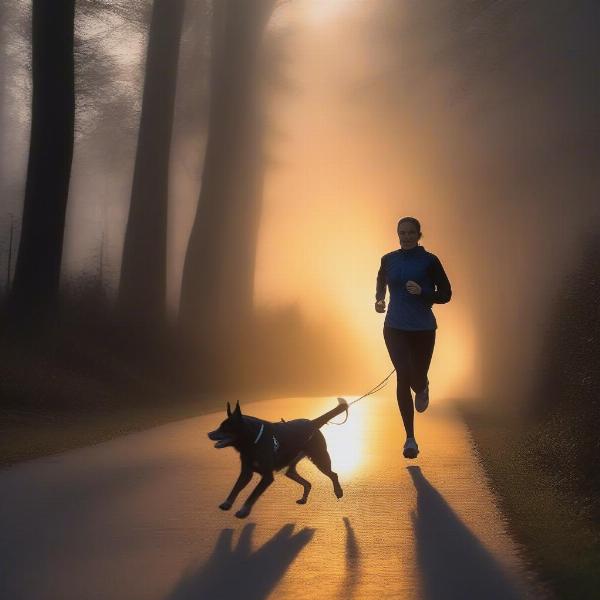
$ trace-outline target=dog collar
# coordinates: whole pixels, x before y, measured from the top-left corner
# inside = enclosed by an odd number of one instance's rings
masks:
[[[255,440],[254,439],[254,444],[256,444],[259,440],[261,437],[263,433],[264,427],[264,423],[262,423],[259,432]]]

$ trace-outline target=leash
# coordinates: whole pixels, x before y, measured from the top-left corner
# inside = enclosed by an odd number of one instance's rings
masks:
[[[338,402],[346,404],[345,411],[345,416],[344,421],[337,423],[330,421],[324,424],[326,425],[330,424],[339,426],[345,424],[348,419],[348,408],[352,405],[384,388],[387,384],[389,379],[395,371],[393,368],[392,371],[381,381],[363,395],[349,403],[344,398],[338,397]],[[264,428],[264,424],[261,424],[260,430],[254,441],[254,445],[259,441],[263,433]],[[273,436],[274,443],[276,444],[275,449],[276,451],[279,446],[277,439]],[[309,438],[310,439],[313,437],[315,432],[313,432]],[[285,422],[283,418],[281,422]]]
[[[347,406],[346,405],[345,416],[344,421],[338,423],[330,421],[326,424],[339,425],[337,426],[345,424],[348,418],[348,408],[352,405],[369,396],[376,393],[384,388],[387,384],[389,379],[395,371],[395,369],[391,369],[393,370],[382,380],[367,392],[358,398],[349,403],[343,398],[338,398],[338,402],[345,401]]]

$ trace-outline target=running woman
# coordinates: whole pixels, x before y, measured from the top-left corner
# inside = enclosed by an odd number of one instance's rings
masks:
[[[427,375],[434,348],[437,325],[431,305],[447,303],[451,298],[452,292],[450,283],[439,259],[418,244],[422,236],[420,221],[412,217],[402,217],[397,226],[400,248],[383,256],[377,278],[375,310],[380,314],[386,311],[386,286],[390,293],[390,302],[385,320],[383,333],[386,346],[397,375],[397,400],[407,437],[403,451],[404,458],[417,458],[419,450],[414,433],[414,409],[421,413],[427,409],[429,402],[429,381]],[[415,392],[414,407],[411,389]]]

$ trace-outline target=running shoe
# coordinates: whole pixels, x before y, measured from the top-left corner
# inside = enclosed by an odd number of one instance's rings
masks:
[[[404,445],[403,454],[404,458],[412,459],[416,458],[419,452],[418,446],[416,440],[412,437],[408,437]]]
[[[425,411],[429,404],[429,383],[427,380],[427,385],[421,392],[415,393],[415,407],[416,411],[421,413]]]

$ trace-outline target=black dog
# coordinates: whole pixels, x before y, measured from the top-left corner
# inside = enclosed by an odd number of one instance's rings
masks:
[[[235,517],[244,518],[250,514],[253,504],[274,480],[273,472],[287,467],[286,476],[302,485],[304,489],[302,497],[296,503],[305,504],[312,485],[297,473],[296,465],[302,458],[307,457],[316,465],[318,469],[331,479],[336,497],[341,499],[343,491],[339,483],[337,474],[331,470],[331,461],[324,436],[319,429],[331,419],[347,409],[348,405],[346,401],[340,398],[337,407],[314,420],[298,419],[287,422],[273,423],[249,416],[243,415],[238,402],[233,412],[227,402],[227,419],[214,431],[208,433],[208,437],[216,442],[215,447],[220,449],[231,445],[240,453],[241,463],[241,472],[232,490],[226,500],[219,506],[223,510],[229,510],[240,492],[249,483],[254,471],[263,476]]]

